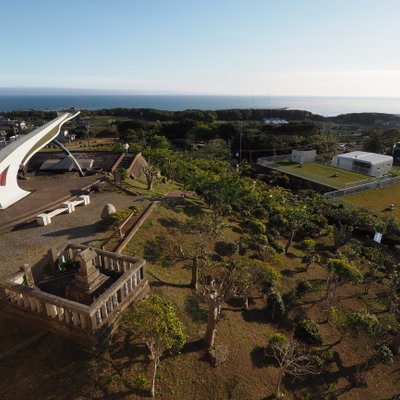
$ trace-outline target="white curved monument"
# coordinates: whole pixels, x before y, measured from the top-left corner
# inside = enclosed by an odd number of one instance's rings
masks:
[[[31,193],[22,189],[18,185],[17,176],[20,166],[25,166],[33,155],[57,137],[63,124],[77,116],[80,113],[79,112],[64,112],[59,114],[57,118],[38,128],[0,150],[0,209],[5,209],[25,197]]]

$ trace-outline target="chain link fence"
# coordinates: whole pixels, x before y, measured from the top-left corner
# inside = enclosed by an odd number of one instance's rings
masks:
[[[324,196],[327,199],[333,199],[337,198],[367,191],[373,189],[378,188],[382,188],[397,184],[400,184],[400,177],[383,177],[368,183],[363,184],[352,187],[347,188],[329,192],[325,193]]]

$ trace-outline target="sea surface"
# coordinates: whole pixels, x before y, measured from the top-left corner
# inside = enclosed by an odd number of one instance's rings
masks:
[[[239,108],[289,108],[305,110],[325,116],[333,116],[344,113],[365,112],[378,112],[400,114],[400,98],[344,97],[317,97],[295,96],[225,96],[183,95],[7,95],[0,95],[0,111],[40,109],[51,109],[75,107],[81,109],[140,108],[152,108],[173,111],[192,109],[209,110]]]

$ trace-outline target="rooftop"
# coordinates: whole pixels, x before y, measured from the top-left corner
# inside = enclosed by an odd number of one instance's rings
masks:
[[[393,157],[386,155],[374,153],[365,152],[361,151],[352,151],[354,152],[345,153],[337,156],[337,157],[349,159],[357,159],[359,160],[372,162],[383,161],[387,160],[388,161],[392,161]]]

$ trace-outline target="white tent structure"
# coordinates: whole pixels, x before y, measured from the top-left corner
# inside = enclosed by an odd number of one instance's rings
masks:
[[[380,177],[387,174],[391,170],[393,163],[393,157],[381,154],[358,151],[337,155],[332,159],[331,166],[337,167],[356,172],[362,173],[374,177]]]

